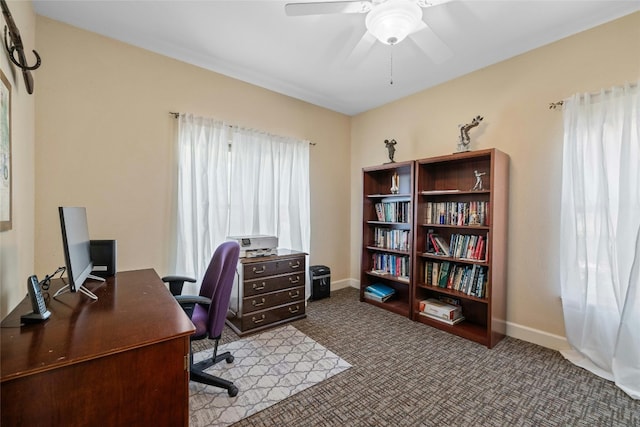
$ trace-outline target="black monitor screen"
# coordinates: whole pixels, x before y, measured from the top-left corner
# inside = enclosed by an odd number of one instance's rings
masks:
[[[59,207],[59,211],[63,245],[69,289],[70,291],[74,292],[78,291],[91,272],[93,267],[90,255],[90,243],[86,211],[85,207]]]

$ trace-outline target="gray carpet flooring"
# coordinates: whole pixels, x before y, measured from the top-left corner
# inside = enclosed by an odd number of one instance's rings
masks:
[[[640,401],[633,400],[611,383],[567,362],[558,352],[516,339],[507,337],[491,350],[472,342],[446,333],[359,301],[357,289],[349,288],[333,292],[329,298],[308,303],[307,317],[291,324],[350,363],[352,368],[236,423],[234,427],[261,426],[640,426]],[[230,329],[226,328],[221,343],[239,339]],[[212,346],[211,341],[194,342],[195,352]]]

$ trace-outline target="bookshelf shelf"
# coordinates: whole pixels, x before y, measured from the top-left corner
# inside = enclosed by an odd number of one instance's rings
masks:
[[[490,226],[486,226],[478,225],[479,226],[471,225],[464,225],[462,226],[456,225],[436,224],[425,223],[421,224],[417,224],[421,227],[430,228],[457,229],[470,230],[468,231],[475,230],[490,230]]]
[[[408,194],[402,194],[398,193],[398,194],[389,193],[387,194],[370,194],[366,197],[377,199],[375,198],[388,198],[403,199],[410,200],[412,197],[412,195],[407,193]]]
[[[392,253],[400,255],[404,255],[409,256],[411,255],[411,251],[397,250],[389,248],[374,246],[368,246],[366,247],[368,250],[375,251]]]
[[[446,261],[465,264],[477,264],[483,266],[487,266],[491,265],[484,260],[477,260],[465,258],[459,258],[447,256],[431,254],[432,253],[417,253],[415,256],[428,259],[434,261],[441,262]]]
[[[425,284],[420,282],[421,283],[416,283],[416,287],[419,287],[428,290],[432,290],[441,294],[450,296],[454,298],[464,298],[469,300],[478,301],[476,302],[487,304],[490,300],[483,298],[479,298],[471,295],[467,295],[462,292],[450,289],[433,286]]]
[[[467,191],[459,190],[430,190],[428,191],[420,191],[417,195],[424,196],[439,196],[460,195],[466,195],[471,194],[475,195],[480,194],[487,194],[491,192],[487,190],[471,190]]]
[[[370,224],[373,225],[377,225],[401,228],[411,229],[412,224],[404,222],[379,221],[366,221]]]
[[[364,273],[368,275],[368,276],[378,279],[382,279],[395,282],[398,283],[408,285],[410,282],[410,280],[404,277],[400,276],[395,276],[391,274],[375,272],[373,271],[368,271]],[[375,279],[374,280],[375,283]]]
[[[451,325],[420,315],[420,322],[434,327],[481,344],[485,345],[486,341],[486,328],[483,327],[465,320],[455,325]]]
[[[410,309],[408,305],[404,301],[394,300],[392,299],[385,302],[380,302],[373,300],[367,299],[363,299],[368,303],[374,305],[405,317],[410,317]]]

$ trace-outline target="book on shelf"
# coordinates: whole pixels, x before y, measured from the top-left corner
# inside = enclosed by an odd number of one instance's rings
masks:
[[[371,273],[376,274],[387,274],[401,280],[409,280],[411,267],[410,262],[410,257],[406,255],[400,255],[385,253],[372,253],[372,264]]]
[[[433,263],[431,262],[425,262],[424,265],[425,270],[424,273],[424,280],[427,285],[432,285],[432,279]]]
[[[384,270],[375,269],[371,269],[373,270],[370,270],[370,273],[378,275],[384,275],[388,274],[388,272]]]
[[[446,288],[448,277],[450,267],[450,263],[448,261],[444,261],[441,266],[437,284],[438,287]]]
[[[408,200],[393,198],[395,199],[384,199],[374,205],[377,218],[379,222],[407,223],[411,223],[411,202]]]
[[[426,203],[426,223],[431,224],[466,226],[490,226],[489,215],[489,201],[471,201],[467,202],[449,201],[438,202],[436,201],[430,201]]]
[[[458,267],[452,281],[450,290],[451,289],[458,290],[461,281],[465,271],[465,267]]]
[[[427,260],[424,264],[424,285],[449,289],[461,292],[465,294],[485,299],[488,275],[487,267],[476,264],[472,265],[463,265],[453,261],[433,261]]]
[[[391,296],[395,293],[395,289],[389,286],[385,285],[381,283],[373,283],[365,288],[365,292],[367,292],[382,298],[387,298]]]
[[[431,283],[432,286],[438,286],[438,284],[439,272],[441,263],[437,262],[433,262],[432,274]]]
[[[435,252],[432,254],[438,255],[449,256],[450,252],[450,248],[448,242],[436,233],[428,232],[426,237],[428,242],[431,243],[426,247],[428,252],[431,246]]]
[[[460,304],[460,300],[456,298],[445,296],[439,296],[438,299],[443,302],[450,305],[459,306]]]
[[[365,289],[364,296],[366,298],[374,301],[381,302],[385,302],[390,299],[393,295],[383,296],[385,297],[369,292],[368,293]]]
[[[375,227],[373,231],[374,245],[379,248],[403,251],[409,251],[410,247],[410,230],[392,229],[381,227]]]
[[[419,314],[430,319],[447,324],[452,326],[457,324],[465,320],[465,316],[461,316],[453,320],[449,320],[442,318],[437,317],[425,312],[420,312]]]
[[[462,316],[462,310],[461,306],[448,304],[438,299],[431,298],[429,299],[420,301],[419,308],[421,313],[426,313],[432,316],[446,320],[452,321]]]
[[[453,287],[453,283],[456,276],[461,269],[461,266],[455,264],[451,264],[450,271],[447,278],[446,279],[446,286],[444,286],[448,289],[452,289]]]
[[[382,203],[376,203],[375,206],[375,210],[377,218],[377,220],[383,222],[384,220],[384,216],[383,207]]]
[[[487,238],[485,235],[457,234],[452,234],[450,240],[450,255],[455,258],[477,261],[484,261],[486,257],[485,243]]]

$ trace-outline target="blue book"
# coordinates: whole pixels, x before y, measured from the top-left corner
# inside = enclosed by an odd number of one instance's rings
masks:
[[[393,288],[383,284],[379,283],[375,283],[366,287],[366,291],[375,295],[377,295],[381,297],[386,297],[395,293],[395,291]]]

